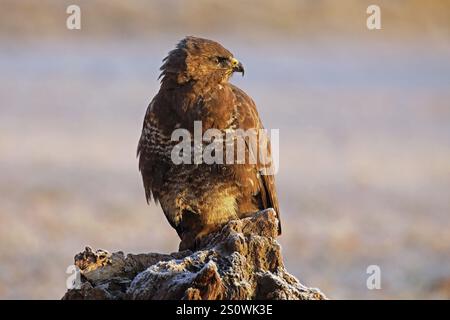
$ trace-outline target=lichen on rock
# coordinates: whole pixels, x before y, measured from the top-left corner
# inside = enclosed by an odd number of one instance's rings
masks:
[[[62,299],[183,299],[190,300],[209,299],[303,299],[311,300],[326,299],[325,295],[315,288],[305,287],[293,276],[286,271],[283,263],[279,244],[276,240],[278,223],[275,212],[270,208],[247,218],[228,222],[220,231],[210,234],[202,240],[195,252],[189,250],[167,254],[152,253],[144,254],[129,254],[125,257],[122,252],[109,253],[104,250],[94,251],[89,247],[75,256],[75,264],[82,274],[82,283],[80,289],[69,289]]]

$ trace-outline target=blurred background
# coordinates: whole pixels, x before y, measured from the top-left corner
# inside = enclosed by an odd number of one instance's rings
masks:
[[[280,239],[287,269],[307,285],[320,288],[333,299],[450,298],[450,1],[317,0],[163,1],[0,0],[0,298],[60,299],[65,292],[66,268],[73,263],[73,256],[88,244],[95,248],[136,253],[177,251],[179,240],[158,206],[146,204],[135,153],[146,107],[159,88],[158,69],[167,53],[185,35],[194,35],[214,39],[230,49],[246,68],[246,75],[231,80],[254,98],[266,127],[280,129],[280,169],[277,179],[284,228]],[[382,30],[368,30],[366,9],[371,3],[381,6]],[[66,9],[71,3],[81,6],[81,30],[68,30]],[[377,264],[381,269],[381,290],[367,290],[366,267]]]

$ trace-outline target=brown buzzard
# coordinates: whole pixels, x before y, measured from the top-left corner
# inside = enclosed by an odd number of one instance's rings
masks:
[[[180,249],[194,249],[201,238],[230,220],[244,217],[266,208],[273,208],[279,216],[279,207],[274,182],[274,176],[261,174],[262,168],[260,163],[228,164],[185,163],[175,164],[171,157],[173,149],[178,142],[171,139],[174,129],[184,128],[194,135],[194,121],[201,121],[203,133],[209,129],[217,129],[222,132],[239,129],[263,129],[262,124],[253,101],[244,91],[227,82],[234,72],[245,73],[242,64],[226,49],[218,43],[210,40],[194,37],[185,37],[163,61],[160,90],[151,102],[147,110],[138,147],[139,167],[143,180],[147,202],[152,198],[161,205],[166,217],[181,239]],[[252,149],[246,144],[247,155]]]

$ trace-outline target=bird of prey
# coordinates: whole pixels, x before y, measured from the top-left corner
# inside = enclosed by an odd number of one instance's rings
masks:
[[[245,217],[266,208],[273,208],[279,217],[279,206],[275,187],[273,174],[262,174],[262,164],[247,161],[243,163],[222,164],[188,163],[175,164],[171,157],[174,146],[179,142],[172,140],[172,134],[175,129],[183,128],[193,135],[195,127],[193,121],[201,121],[203,133],[209,129],[216,129],[222,132],[239,129],[263,129],[262,124],[253,101],[246,93],[228,81],[234,72],[244,73],[243,65],[230,52],[216,41],[189,36],[179,42],[163,61],[160,89],[149,105],[144,119],[142,133],[138,145],[139,169],[142,175],[147,202],[152,198],[160,204],[169,223],[177,232],[181,240],[180,250],[195,249],[200,240],[209,233],[217,230],[227,222],[231,220]],[[251,151],[247,142],[245,146],[247,153]],[[281,223],[277,232],[281,235]]]

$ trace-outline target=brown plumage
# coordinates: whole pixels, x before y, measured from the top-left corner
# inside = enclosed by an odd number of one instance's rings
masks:
[[[152,198],[159,202],[171,226],[175,228],[181,239],[180,249],[194,248],[199,239],[218,228],[231,219],[241,218],[266,208],[274,208],[279,216],[279,209],[273,175],[261,175],[263,169],[260,164],[215,164],[174,164],[171,159],[171,151],[178,141],[171,141],[172,132],[178,128],[185,128],[193,135],[194,121],[202,121],[202,131],[212,128],[222,131],[241,129],[263,129],[262,124],[253,101],[245,92],[228,82],[233,72],[244,72],[243,67],[230,52],[214,41],[193,37],[186,37],[168,54],[161,69],[161,88],[150,104],[145,115],[142,132],[138,147],[139,165],[143,180],[147,202]],[[246,153],[253,152],[246,143]]]

